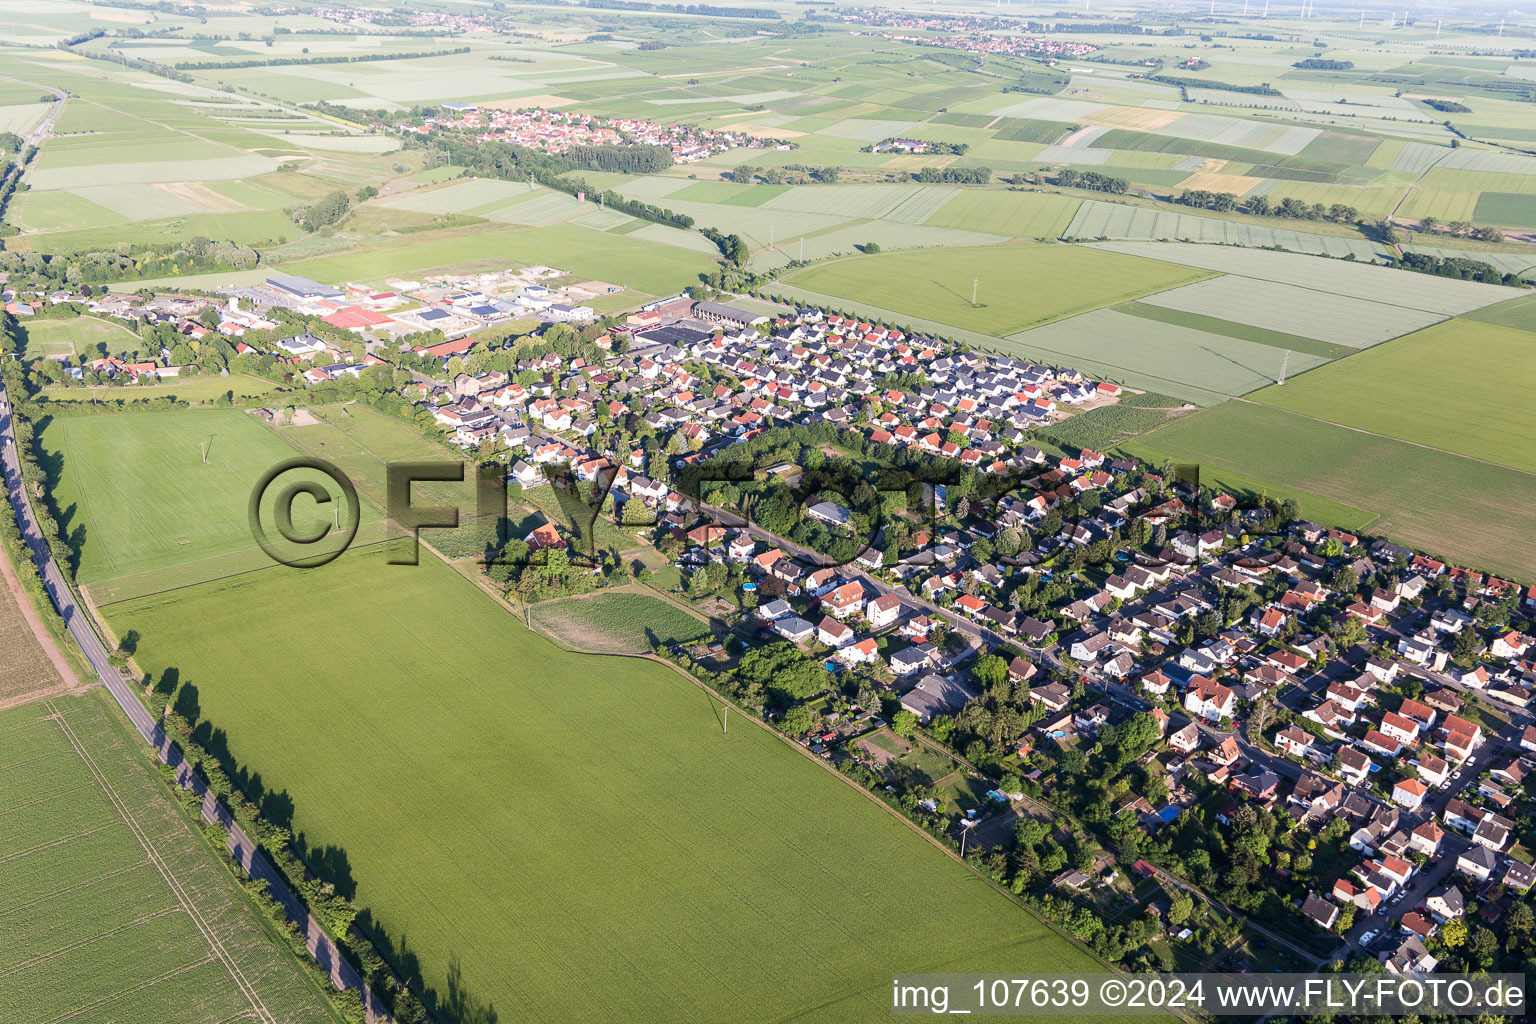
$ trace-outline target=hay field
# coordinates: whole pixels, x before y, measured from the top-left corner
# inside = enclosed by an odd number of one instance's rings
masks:
[[[145,414],[56,417],[38,434],[51,471],[49,483],[63,529],[71,536],[81,583],[98,584],[116,577],[172,567],[256,548],[246,511],[252,490],[266,471],[294,455],[290,448],[251,415],[233,410],[192,410]],[[302,532],[334,521],[331,509],[304,498],[294,504],[295,528]],[[340,501],[340,489],[324,477],[308,471],[291,478],[319,482]],[[276,489],[264,507],[269,531]],[[209,462],[202,464],[202,444],[209,442]],[[360,510],[365,521],[376,518],[366,504]]]
[[[666,601],[649,595],[629,593],[601,593],[594,595],[539,603],[532,611],[532,619],[541,630],[572,649],[597,653],[649,653],[654,643],[665,644],[688,642],[709,634],[708,625]]]
[[[927,225],[984,231],[1019,237],[1053,239],[1061,236],[1076,214],[1081,201],[1074,198],[1045,193],[962,190],[927,219]]]

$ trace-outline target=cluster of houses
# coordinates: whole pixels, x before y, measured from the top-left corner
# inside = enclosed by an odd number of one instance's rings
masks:
[[[1193,768],[1231,789],[1234,799],[1287,807],[1316,821],[1345,817],[1361,861],[1327,893],[1309,895],[1297,912],[1329,929],[1343,903],[1374,914],[1407,896],[1417,855],[1455,858],[1456,879],[1396,918],[1399,936],[1381,953],[1390,970],[1433,970],[1424,942],[1455,905],[1497,913],[1499,891],[1529,888],[1513,825],[1524,777],[1536,763],[1536,727],[1508,752],[1465,705],[1471,691],[1522,717],[1536,676],[1536,648],[1524,634],[1479,626],[1481,605],[1515,600],[1529,615],[1536,592],[1343,532],[1294,521],[1278,539],[1261,536],[1267,513],[1169,483],[1134,462],[1090,450],[1058,457],[1030,444],[1031,429],[1121,397],[1120,386],[1020,360],[960,350],[887,326],[814,309],[765,313],[679,294],[645,305],[598,343],[622,354],[598,360],[548,353],[519,360],[513,373],[463,374],[405,389],[460,445],[506,453],[511,480],[537,488],[559,467],[579,480],[603,480],[624,522],[648,522],[682,540],[678,557],[686,572],[715,560],[741,565],[762,597],[753,613],[764,631],[800,645],[833,672],[856,670],[890,686],[919,721],[956,713],[978,693],[963,662],[1005,642],[1033,653],[1008,662],[1039,714],[1019,752],[1048,743],[1068,745],[1132,714],[1152,715],[1175,774]],[[671,483],[675,470],[776,425],[832,423],[894,453],[905,450],[1025,484],[971,507],[959,525],[914,524],[909,545],[894,561],[872,546],[843,567],[809,566],[763,534],[704,521]],[[206,300],[81,297],[101,314],[173,322],[190,337],[213,329],[235,338],[266,323],[262,312],[282,304],[374,338],[383,318],[421,330],[428,312],[456,338],[418,353],[445,366],[473,346],[472,328],[498,315],[545,314],[578,291],[600,294],[606,284],[551,286],[559,270],[535,268],[391,284],[386,291],[278,276],[232,297],[216,328],[205,324]],[[1046,556],[1103,543],[1116,552],[1102,573],[1076,578],[1060,605],[1024,612],[1015,598],[1025,577],[1051,578]],[[282,338],[275,350],[315,383],[380,362],[373,353],[355,362],[322,337]],[[603,449],[597,438],[605,420],[642,418],[668,457]],[[1288,697],[1287,718],[1271,728],[1272,751],[1229,734],[1257,700]],[[1177,790],[1162,809],[1134,797],[1126,806],[1152,832],[1182,813]],[[1032,538],[1031,548],[1004,559],[981,553],[1011,531]],[[848,509],[828,500],[807,512],[834,530],[846,528]],[[565,545],[558,527],[545,523],[525,538],[532,547]],[[1362,631],[1372,648],[1334,643],[1345,625]],[[1250,595],[1244,615],[1223,621],[1228,596]],[[107,361],[103,372],[175,372]],[[1341,569],[1370,584],[1338,592]],[[938,628],[963,642],[935,643]]]
[[[679,124],[665,125],[636,118],[609,118],[573,111],[559,111],[542,108],[517,109],[453,102],[441,104],[441,114],[423,119],[422,123],[401,122],[391,126],[395,131],[425,135],[441,129],[472,134],[478,142],[502,142],[559,155],[576,146],[666,146],[677,163],[696,161],[726,150],[742,148],[770,148],[782,145],[778,140],[759,138],[743,132]]]

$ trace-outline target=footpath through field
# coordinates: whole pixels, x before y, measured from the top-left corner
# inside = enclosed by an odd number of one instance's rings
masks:
[[[177,783],[203,797],[202,817],[227,829],[229,851],[252,878],[267,881],[270,893],[305,934],[309,951],[338,989],[361,988],[369,1022],[389,1019],[386,1010],[285,881],[186,763],[179,749],[143,705],[120,669],[110,663],[109,655],[85,614],[80,610],[39,529],[23,485],[13,427],[12,410],[8,396],[0,384],[0,451],[6,488],[24,538],[43,577],[46,592],[102,682],[140,736],[149,744],[162,762],[174,768]]]

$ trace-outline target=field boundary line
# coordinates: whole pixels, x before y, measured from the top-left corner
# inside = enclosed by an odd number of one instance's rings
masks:
[[[160,874],[175,898],[200,932],[218,960],[224,965],[240,992],[257,1012],[260,1019],[271,1024],[276,1021],[210,925],[155,849],[140,825],[112,787],[110,781],[81,743],[66,719],[49,700],[47,704],[65,737],[85,764],[124,823],[143,848],[147,857]]]

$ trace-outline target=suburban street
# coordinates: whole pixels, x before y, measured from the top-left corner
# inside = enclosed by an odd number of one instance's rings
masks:
[[[184,760],[180,750],[142,704],[123,671],[110,663],[108,651],[79,607],[38,528],[20,473],[9,398],[0,384],[0,443],[3,447],[3,470],[7,492],[24,538],[43,577],[45,589],[73,637],[130,723],[163,763],[174,767],[178,784],[203,796],[202,817],[223,826],[228,832],[227,849],[252,878],[265,880],[273,896],[304,933],[310,953],[339,989],[362,989],[369,1021],[387,1019],[386,1011],[316,920],[289,887],[284,879],[220,804]]]

